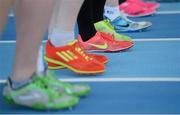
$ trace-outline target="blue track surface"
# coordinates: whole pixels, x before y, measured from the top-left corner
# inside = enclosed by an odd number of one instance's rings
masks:
[[[133,19],[134,20],[141,20],[151,21],[153,24],[153,26],[146,30],[147,31],[141,32],[128,33],[124,33],[122,34],[126,34],[132,37],[133,38],[139,38],[137,39],[144,38],[155,38],[153,39],[160,38],[175,38],[180,37],[180,32],[177,32],[177,30],[180,30],[180,26],[179,22],[180,18],[180,14],[171,14],[167,15],[161,14],[162,15],[158,14],[160,15],[155,15],[155,16],[139,18]],[[15,28],[14,19],[12,18],[10,18],[8,22],[7,26],[3,35],[0,39],[9,40],[11,40],[15,38]]]
[[[146,38],[157,39],[162,38],[169,41],[140,41],[135,42],[135,46],[131,49],[124,52],[112,53],[101,53],[109,58],[106,70],[108,70],[103,74],[94,76],[90,76],[78,75],[66,69],[56,71],[59,78],[84,78],[82,79],[91,78],[127,78],[130,80],[134,78],[170,78],[180,78],[180,31],[179,33],[180,27],[179,21],[180,19],[180,13],[178,14],[165,14],[157,15],[150,17],[137,18],[133,18],[133,20],[145,20],[153,22],[153,26],[143,32],[131,33],[123,33],[131,36],[136,39],[148,39]],[[49,114],[53,113],[84,114],[98,113],[105,114],[111,114],[115,113],[120,114],[132,114],[130,113],[138,114],[143,113],[154,114],[152,113],[161,114],[180,114],[180,82],[128,82],[118,81],[114,82],[110,81],[108,82],[88,82],[92,88],[92,92],[86,97],[82,98],[80,102],[76,107],[71,110],[47,111],[43,112],[6,104],[3,99],[2,94],[0,94],[0,114],[11,113],[30,113],[38,113]],[[0,80],[5,80],[10,73],[12,69],[13,60],[15,48],[15,43],[0,43]],[[0,41],[15,40],[15,26],[13,18],[9,18],[9,20],[3,36],[0,36]],[[175,4],[174,3],[173,7],[163,5],[161,9],[173,9],[179,5]],[[2,92],[4,84],[0,84],[0,92]],[[170,40],[174,38],[177,38],[177,40]]]
[[[129,78],[138,77],[180,77],[180,60],[179,62],[180,56],[180,45],[180,41],[162,41],[160,42],[136,42],[134,47],[132,49],[125,51],[127,52],[111,53],[103,53],[109,58],[109,62],[107,65],[106,72],[103,74],[95,76],[96,77],[103,77],[107,78],[112,77],[131,77]],[[2,68],[6,68],[7,71],[0,72],[0,76],[3,76],[3,78],[9,75],[9,72],[12,68],[12,62],[13,54],[15,47],[15,45],[9,44],[1,44],[0,47],[0,52],[8,52],[1,56],[0,59],[2,64],[0,66],[0,71],[5,70]],[[79,77],[80,75],[74,73],[69,70],[65,69],[57,71],[60,77],[62,78]]]
[[[161,7],[160,7],[159,11],[180,11],[180,6],[179,8],[180,4],[179,2],[172,3],[174,2],[171,3],[161,3]],[[167,0],[165,0],[165,1],[166,1]]]

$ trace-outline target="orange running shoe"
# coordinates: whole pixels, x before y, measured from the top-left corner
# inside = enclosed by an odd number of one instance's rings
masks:
[[[96,60],[88,55],[87,54],[79,45],[77,41],[74,41],[65,46],[60,47],[56,47],[51,44],[50,40],[48,40],[46,46],[46,52],[45,57],[44,57],[48,64],[50,63],[52,68],[53,67],[55,68],[58,66],[62,66],[71,70],[76,73],[85,74],[94,74],[101,73],[105,71],[105,67],[104,64],[101,63]]]
[[[88,56],[92,58],[93,58],[99,62],[103,64],[106,64],[108,62],[108,58],[106,56],[95,54],[89,54],[87,53]],[[60,69],[64,69],[65,67],[61,65],[58,65],[53,63],[47,62],[48,66],[48,69],[55,70]],[[86,52],[85,51],[85,53],[86,53]]]

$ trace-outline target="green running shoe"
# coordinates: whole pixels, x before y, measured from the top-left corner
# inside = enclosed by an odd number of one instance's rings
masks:
[[[49,88],[46,88],[41,82],[37,81],[36,82],[32,82],[21,88],[15,90],[11,88],[11,87],[9,84],[5,87],[3,91],[3,95],[5,99],[8,103],[23,106],[28,107],[34,109],[40,110],[53,109],[63,109],[70,108],[74,106],[79,102],[79,98],[78,98],[75,96],[71,96],[64,93],[58,93],[55,91]]]
[[[112,34],[116,40],[127,41],[132,41],[132,39],[128,36],[117,33],[114,28],[111,24],[108,19],[106,19],[101,21],[100,21],[94,24],[95,27],[97,31],[103,32],[107,34]]]
[[[53,71],[49,71],[48,70],[47,75],[46,77],[42,77],[36,78],[35,79],[39,81],[43,84],[46,84],[48,88],[49,87],[51,89],[55,90],[55,91],[60,93],[60,94],[65,92],[66,93],[69,95],[79,96],[83,96],[87,95],[90,91],[90,87],[86,84],[75,84],[65,83],[55,78],[56,75],[55,74]]]

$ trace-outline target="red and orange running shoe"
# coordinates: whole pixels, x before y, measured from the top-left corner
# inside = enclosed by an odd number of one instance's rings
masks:
[[[99,62],[95,59],[91,57],[85,52],[84,51],[79,45],[77,41],[74,41],[65,46],[57,47],[53,46],[50,41],[51,40],[48,40],[46,46],[46,52],[45,57],[44,57],[48,64],[48,66],[53,67],[50,69],[57,69],[60,65],[60,67],[64,67],[69,69],[76,73],[85,74],[94,74],[101,73],[105,71],[105,65]]]
[[[86,55],[87,55],[91,58],[93,58],[99,62],[103,64],[106,64],[108,62],[108,58],[105,56],[97,54],[92,54],[88,53],[85,51],[84,51]],[[58,69],[62,69],[66,67],[63,66],[58,64],[50,63],[52,62],[47,62],[48,66],[48,69],[57,70]],[[78,42],[77,42],[80,48],[81,47],[82,48]],[[47,44],[50,44],[50,42],[47,42]]]
[[[115,40],[113,36],[109,34],[106,34],[102,32],[97,32],[96,35],[87,41],[85,42],[84,43],[82,39],[79,35],[78,40],[81,45],[86,50],[98,51],[111,52],[120,51],[128,49],[132,47],[133,46],[133,42],[131,41],[121,41]]]
[[[89,57],[93,58],[99,62],[103,64],[106,64],[108,62],[108,58],[106,56],[95,54],[91,54],[87,53],[86,55],[90,56]],[[47,61],[48,67],[48,69],[55,70],[60,69],[64,69],[65,67],[61,65],[56,64],[48,62]],[[86,52],[85,51],[85,53],[86,53]]]

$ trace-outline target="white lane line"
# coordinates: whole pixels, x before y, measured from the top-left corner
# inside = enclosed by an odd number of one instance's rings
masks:
[[[1,41],[0,42],[0,43],[5,44],[13,44],[17,42],[14,40],[8,40],[4,41],[5,40]]]
[[[10,12],[9,17],[14,17],[14,15],[15,14],[11,13]]]
[[[133,78],[129,78],[125,77],[123,78],[78,78],[60,79],[61,80],[67,82],[157,82],[159,81],[164,82],[168,81],[175,82],[179,81],[180,83],[180,77],[178,78],[179,77],[169,78],[165,78],[157,77],[159,78],[155,77],[157,78],[152,77],[146,78],[139,78],[141,77],[137,78],[139,77]]]
[[[0,42],[0,43],[5,44],[15,44],[16,42],[16,40],[3,40],[1,41]],[[42,43],[46,43],[47,41],[48,40],[43,40]]]
[[[180,14],[180,11],[157,11],[156,14]],[[15,14],[11,13],[10,12],[9,17],[14,17],[14,15]]]
[[[0,84],[5,83],[6,83],[6,80],[0,80]]]
[[[121,78],[123,77],[119,78],[66,78],[58,79],[65,82],[180,82],[180,77],[173,77],[169,78],[163,77],[146,77],[148,78],[141,77],[129,78],[125,77]],[[6,80],[0,80],[0,83],[6,83]]]
[[[157,14],[180,14],[180,11],[159,11],[157,12],[155,13]]]
[[[161,41],[180,41],[180,38],[149,38],[145,39],[147,38],[143,38],[141,39],[133,39],[133,41],[138,42],[148,42]]]
[[[141,39],[133,39],[133,41],[138,42],[148,42],[161,41],[180,41],[180,38],[146,38],[148,39],[144,38],[139,38]],[[7,44],[5,43],[10,44],[13,43],[11,44],[16,43],[16,40],[5,40],[7,41],[4,40],[0,41],[0,43],[2,43]],[[42,44],[43,43],[46,43],[47,41],[48,40],[43,40]]]

